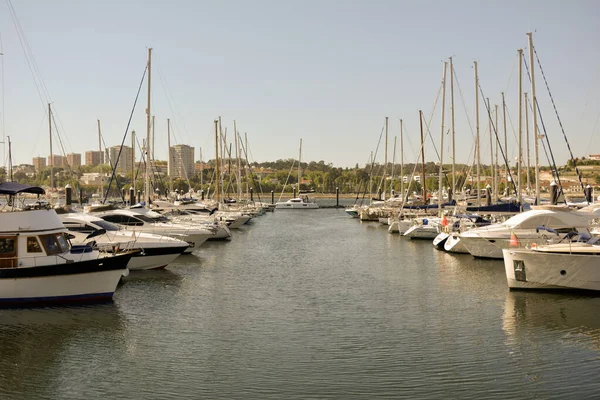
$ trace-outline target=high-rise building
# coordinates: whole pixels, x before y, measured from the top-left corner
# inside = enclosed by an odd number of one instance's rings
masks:
[[[185,179],[191,177],[194,172],[194,147],[182,144],[170,147],[169,162],[168,169],[169,175],[173,178],[180,178]]]
[[[100,151],[89,151],[85,152],[85,165],[90,166],[96,166],[104,163],[104,153]]]
[[[48,161],[47,164],[48,166],[52,165],[54,167],[65,167],[66,165],[66,157],[59,155],[52,155],[48,157]]]
[[[71,154],[67,154],[66,159],[68,165],[73,169],[81,167],[81,154],[77,153],[69,153]]]
[[[106,163],[113,166],[113,169],[116,163],[117,165],[117,172],[123,175],[131,172],[132,168],[132,148],[128,146],[123,146],[121,151],[121,146],[112,146],[114,147],[107,148],[105,157]],[[117,162],[117,157],[118,159],[118,165]]]
[[[33,160],[32,165],[33,163],[36,172],[39,172],[45,169],[46,167],[46,158],[44,157],[34,157]]]

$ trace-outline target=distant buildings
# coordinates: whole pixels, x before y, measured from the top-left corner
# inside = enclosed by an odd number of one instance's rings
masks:
[[[131,172],[132,168],[132,159],[133,155],[132,148],[128,146],[114,146],[106,149],[106,153],[105,157],[106,163],[114,167],[116,163],[117,165],[117,172],[123,175]],[[118,165],[117,163],[118,158]]]
[[[46,158],[44,157],[34,157],[32,163],[36,172],[38,173],[45,169],[46,167]]]
[[[66,159],[68,165],[73,169],[80,168],[81,166],[81,154],[79,153],[69,153],[71,154],[67,154]]]
[[[88,151],[86,152],[85,153],[85,165],[88,166],[97,166],[101,164],[104,164],[104,153],[100,151]]]
[[[183,144],[171,146],[169,153],[168,174],[173,178],[178,178],[185,179],[191,177],[194,172],[194,147]]]
[[[48,157],[48,161],[47,165],[50,166],[50,165],[54,167],[65,167],[66,165],[66,157],[59,155],[52,155]]]

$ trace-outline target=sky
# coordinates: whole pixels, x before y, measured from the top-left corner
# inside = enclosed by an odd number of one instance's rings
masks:
[[[512,164],[518,153],[518,49],[523,49],[529,65],[528,32],[533,32],[534,44],[574,156],[579,157],[600,153],[600,51],[600,1],[512,1],[293,0],[215,1],[191,0],[106,0],[102,1],[58,0],[0,1],[0,133],[11,138],[13,164],[32,163],[32,157],[49,155],[47,103],[51,102],[59,130],[54,133],[54,154],[69,153],[81,153],[98,148],[97,120],[101,121],[102,137],[107,146],[121,144],[147,60],[147,49],[152,46],[151,111],[155,118],[155,158],[167,159],[167,118],[172,122],[172,143],[195,146],[196,159],[214,159],[214,119],[220,116],[231,143],[234,119],[241,135],[247,136],[250,161],[264,162],[297,157],[302,138],[302,161],[322,161],[344,167],[367,164],[372,153],[379,163],[385,158],[384,121],[389,116],[387,160],[400,162],[400,118],[404,127],[404,162],[415,162],[419,148],[419,110],[424,111],[424,130],[432,135],[425,145],[425,161],[439,161],[432,143],[440,150],[443,66],[452,56],[455,73],[454,91],[456,162],[471,163],[475,131],[475,91],[473,62],[478,61],[479,82],[484,96],[500,106],[499,133],[503,140],[501,93],[505,92],[507,119],[508,154]],[[570,155],[536,60],[536,91],[546,130],[557,164],[565,164]],[[140,139],[146,135],[146,85],[145,81],[130,126]],[[481,162],[490,163],[487,110],[480,98]],[[445,163],[450,161],[450,78],[447,74],[443,151]],[[524,69],[523,91],[532,91]],[[540,164],[548,164],[540,146]],[[40,75],[31,73],[33,59]]]

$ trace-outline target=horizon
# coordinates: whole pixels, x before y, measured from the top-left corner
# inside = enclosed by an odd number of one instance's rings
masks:
[[[457,163],[472,164],[474,117],[474,92],[473,61],[478,60],[480,86],[492,104],[501,104],[501,91],[506,94],[510,164],[515,164],[517,117],[517,49],[524,49],[524,58],[529,65],[526,33],[530,31],[574,156],[581,158],[600,153],[593,145],[600,115],[600,100],[592,95],[600,89],[600,56],[591,50],[600,37],[600,27],[594,22],[600,8],[594,1],[578,1],[568,4],[557,1],[508,2],[498,5],[468,1],[454,3],[381,1],[374,4],[312,1],[294,4],[263,0],[249,4],[239,1],[221,3],[178,1],[173,8],[158,2],[105,2],[101,4],[64,1],[54,4],[27,2],[3,4],[0,14],[1,136],[11,136],[13,165],[32,163],[32,158],[49,156],[47,102],[51,102],[61,135],[53,137],[55,154],[97,152],[96,120],[100,118],[105,146],[120,145],[146,61],[148,47],[153,47],[151,112],[156,116],[156,159],[166,159],[166,118],[172,119],[172,144],[187,144],[195,148],[195,160],[214,157],[214,119],[221,115],[230,138],[234,119],[242,138],[247,132],[250,162],[268,162],[280,159],[297,159],[299,142],[302,137],[302,160],[324,161],[343,168],[367,164],[372,151],[381,165],[384,161],[382,132],[385,116],[389,117],[388,162],[392,162],[394,137],[399,137],[399,119],[404,119],[404,163],[415,163],[419,147],[419,108],[429,123],[431,138],[426,139],[426,162],[439,162],[431,140],[439,147],[441,127],[441,98],[433,109],[441,85],[443,63],[452,55],[456,74],[454,91],[456,123]],[[565,165],[570,156],[538,65],[535,66],[537,97],[557,165]],[[146,86],[144,82],[129,131],[145,136]],[[489,163],[489,134],[485,103],[480,98],[481,163]],[[449,164],[450,95],[448,82],[446,88],[444,164]],[[28,66],[33,60],[23,55],[29,48],[35,60],[32,73]],[[524,68],[523,91],[531,92]],[[540,166],[548,164],[540,144]],[[7,145],[4,149],[3,166],[7,166]],[[502,141],[502,114],[498,132]],[[400,159],[398,147],[395,153],[396,165]],[[131,145],[129,132],[124,144]]]

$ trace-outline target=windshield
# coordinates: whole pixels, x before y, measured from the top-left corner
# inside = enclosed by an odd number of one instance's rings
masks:
[[[165,222],[169,222],[169,219],[165,217],[160,215],[156,217],[151,218],[145,215],[140,214],[136,214],[135,217],[145,222],[150,223]]]
[[[117,231],[121,229],[120,227],[110,222],[103,220],[100,220],[91,222],[93,224],[108,231]]]

